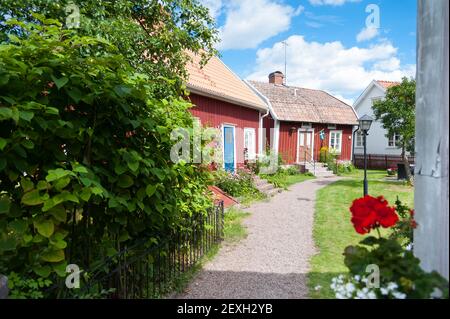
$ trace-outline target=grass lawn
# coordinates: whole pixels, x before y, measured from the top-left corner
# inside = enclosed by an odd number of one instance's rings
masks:
[[[311,260],[311,270],[308,276],[310,293],[311,298],[334,298],[334,294],[330,288],[331,279],[341,273],[346,273],[347,269],[343,262],[344,258],[343,253],[345,247],[359,242],[364,237],[356,233],[350,221],[350,215],[349,208],[353,200],[362,197],[363,186],[362,181],[363,172],[358,170],[343,176],[349,177],[320,189],[317,195],[313,235],[318,252]],[[387,175],[385,171],[368,171],[369,185],[369,194],[373,196],[383,195],[393,206],[398,195],[403,203],[413,207],[414,188],[405,184],[384,180]],[[320,290],[314,290],[318,286],[322,286]]]

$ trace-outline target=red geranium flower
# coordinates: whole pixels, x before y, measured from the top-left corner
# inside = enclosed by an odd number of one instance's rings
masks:
[[[395,208],[388,206],[388,202],[381,196],[377,198],[369,196],[364,197],[354,201],[350,209],[352,216],[351,220],[356,231],[361,234],[369,233],[371,230],[381,226],[387,228],[396,224],[399,219],[395,211]]]

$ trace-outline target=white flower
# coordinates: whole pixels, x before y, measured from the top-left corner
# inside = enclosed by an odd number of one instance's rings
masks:
[[[411,242],[409,245],[404,248],[408,251],[412,251],[413,247],[413,245]]]
[[[443,297],[443,293],[441,289],[438,288],[434,288],[433,292],[430,294],[430,298],[437,299],[441,299]]]
[[[377,297],[374,291],[370,291],[367,296],[368,296],[368,299],[377,299]]]
[[[381,294],[384,295],[388,295],[389,294],[389,290],[386,288],[380,288]]]
[[[406,298],[406,294],[396,291],[394,292],[393,293],[394,298],[399,299],[404,299]]]
[[[355,285],[352,283],[350,282],[345,285],[345,290],[346,288],[347,292],[351,293],[355,291]]]
[[[397,289],[398,287],[397,283],[393,282],[389,282],[387,288],[387,289],[392,291]]]
[[[316,291],[318,291],[322,289],[322,286],[318,285],[313,289]]]
[[[354,278],[358,283],[361,279],[362,278],[358,275],[355,275]]]
[[[358,290],[356,294],[356,295],[358,298],[359,299],[367,299],[367,297],[365,293],[360,290]]]

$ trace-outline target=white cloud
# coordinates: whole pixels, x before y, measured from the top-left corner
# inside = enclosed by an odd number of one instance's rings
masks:
[[[346,3],[347,2],[359,2],[362,0],[309,0],[309,1],[311,4],[316,6],[321,5],[325,5],[340,6]]]
[[[216,18],[220,16],[222,10],[221,10],[223,5],[222,0],[201,0],[200,3],[204,6],[208,8],[211,16],[216,19]]]
[[[379,34],[379,30],[378,28],[370,27],[365,27],[359,32],[356,38],[358,42],[361,42],[370,40],[374,38]]]
[[[288,85],[291,85],[315,89],[322,89],[348,102],[357,97],[373,79],[398,81],[404,76],[415,76],[415,65],[402,66],[397,56],[397,49],[388,41],[379,42],[367,48],[351,47],[346,49],[340,41],[323,43],[306,41],[303,36],[293,35],[287,39],[288,44],[287,79]],[[264,48],[257,51],[257,57],[255,69],[247,78],[266,82],[268,74],[276,70],[284,70],[284,46],[279,42],[268,48]]]
[[[303,11],[303,7],[294,8],[273,0],[231,0],[226,6],[226,20],[224,25],[219,28],[221,42],[218,46],[218,50],[237,49],[246,49],[255,48],[264,41],[276,35],[289,29],[293,17],[299,14]]]

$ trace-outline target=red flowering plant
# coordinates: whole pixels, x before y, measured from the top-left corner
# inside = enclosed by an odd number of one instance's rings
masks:
[[[359,245],[346,247],[344,254],[345,258],[344,262],[349,269],[350,273],[347,279],[342,278],[334,282],[332,288],[337,291],[336,296],[348,298],[368,297],[373,298],[421,298],[448,297],[448,282],[436,272],[427,273],[420,266],[420,260],[414,256],[412,249],[413,231],[417,224],[414,218],[414,211],[403,204],[398,198],[394,206],[390,206],[387,200],[383,197],[366,196],[355,200],[350,208],[351,216],[351,221],[357,233],[364,235],[370,235],[360,241]],[[367,288],[367,269],[368,265],[376,265],[379,270],[379,287],[374,289],[373,287]],[[389,228],[389,234],[387,238],[383,238],[380,231],[381,228]],[[373,237],[370,233],[375,230],[379,236]],[[348,283],[351,291],[344,289]],[[343,285],[337,285],[339,280]]]

